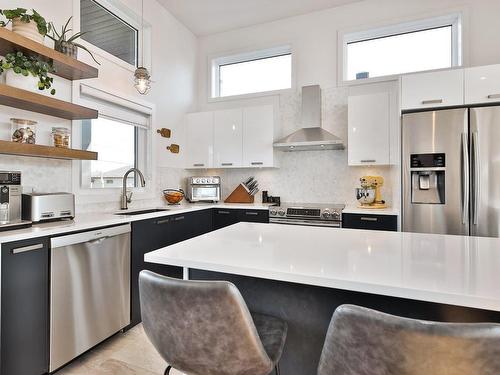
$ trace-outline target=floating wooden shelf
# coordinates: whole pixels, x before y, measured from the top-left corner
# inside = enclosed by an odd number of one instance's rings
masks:
[[[48,146],[25,144],[7,141],[0,141],[0,154],[6,154],[23,156],[27,156],[49,158],[73,160],[97,160],[98,153],[94,152],[72,149],[61,148]]]
[[[46,61],[52,61],[56,71],[54,74],[66,79],[73,80],[96,78],[98,77],[98,69],[77,60],[44,45],[22,36],[9,30],[4,27],[0,27],[0,55],[5,56],[7,53],[20,51],[26,54],[36,54]]]
[[[0,105],[4,105],[17,108],[40,113],[66,119],[70,120],[89,119],[94,119],[98,117],[98,111],[44,95],[17,88],[0,83]]]

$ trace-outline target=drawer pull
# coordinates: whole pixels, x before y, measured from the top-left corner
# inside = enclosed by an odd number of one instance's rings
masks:
[[[500,94],[491,94],[486,97],[489,99],[500,99]]]
[[[259,214],[256,212],[245,212],[246,215],[252,216],[256,216]]]
[[[443,99],[436,99],[432,100],[424,100],[421,102],[423,105],[434,104],[441,104],[443,103]]]
[[[158,225],[165,224],[169,222],[169,219],[162,219],[164,220],[160,220],[156,221],[157,226]]]
[[[234,164],[232,163],[221,163],[222,166],[231,166]]]
[[[195,167],[202,167],[206,165],[202,163],[201,163],[196,163],[192,165]]]
[[[362,163],[374,163],[377,161],[374,159],[364,159],[359,161]]]
[[[174,218],[174,221],[180,221],[185,219],[185,216],[182,216]]]
[[[361,217],[360,220],[363,221],[377,222],[378,220],[378,218],[374,217]]]
[[[228,211],[220,211],[219,209],[218,214],[222,214],[227,215],[231,213]]]
[[[265,163],[261,162],[251,162],[251,165],[262,165]]]
[[[42,244],[34,244],[36,245],[32,245],[18,248],[12,249],[12,254],[17,254],[32,251],[41,249],[45,246]]]

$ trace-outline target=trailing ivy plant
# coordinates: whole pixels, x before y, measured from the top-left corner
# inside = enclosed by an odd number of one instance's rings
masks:
[[[55,71],[52,64],[41,60],[34,56],[27,56],[20,52],[6,54],[5,59],[0,60],[0,74],[7,70],[12,69],[15,74],[20,74],[26,77],[31,75],[38,78],[38,89],[42,91],[46,89],[51,89],[50,94],[52,95],[56,94],[56,90],[52,88],[53,78],[48,76],[48,73],[52,73]]]
[[[4,16],[8,21],[0,21],[0,27],[4,27],[10,23],[13,20],[19,18],[21,22],[28,23],[33,20],[37,25],[38,31],[41,35],[46,35],[50,31],[49,26],[45,19],[34,9],[32,9],[32,14],[29,14],[27,9],[23,8],[18,8],[14,9],[0,9],[0,14]]]

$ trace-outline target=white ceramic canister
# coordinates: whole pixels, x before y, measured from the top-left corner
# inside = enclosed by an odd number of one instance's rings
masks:
[[[37,25],[35,21],[31,20],[27,23],[22,21],[18,18],[12,20],[12,31],[25,37],[35,41],[43,44],[44,40],[44,35],[39,33]]]

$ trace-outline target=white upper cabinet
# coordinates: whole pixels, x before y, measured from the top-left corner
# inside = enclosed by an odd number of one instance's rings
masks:
[[[465,69],[465,100],[466,104],[472,104],[492,102],[500,102],[500,65],[490,65],[488,66],[474,67]]]
[[[273,146],[274,126],[274,110],[272,105],[267,106],[249,107],[243,109],[243,167],[274,167],[274,151]]]
[[[213,167],[213,150],[214,128],[214,112],[201,112],[199,113],[191,113],[186,116],[186,151],[185,156],[186,168],[196,168],[201,169]]]
[[[448,70],[424,73],[411,74],[402,76],[402,110],[411,109],[428,108],[460,105],[464,104],[464,69]]]
[[[240,167],[242,166],[243,132],[242,126],[243,120],[243,112],[241,108],[239,109],[234,109],[214,112],[214,168],[223,168]]]
[[[350,95],[348,99],[348,164],[353,166],[368,165],[386,165],[391,164],[390,157],[390,152],[391,106],[391,94],[388,90],[384,92],[376,92],[360,95]],[[393,110],[397,112],[397,108],[393,108]]]

